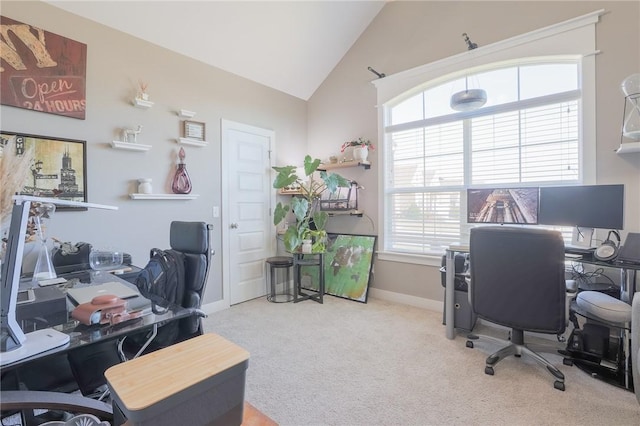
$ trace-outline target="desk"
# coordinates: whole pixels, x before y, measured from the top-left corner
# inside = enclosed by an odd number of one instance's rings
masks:
[[[455,339],[454,315],[455,303],[455,288],[454,284],[455,274],[455,253],[469,253],[469,246],[464,244],[454,244],[447,248],[445,254],[445,265],[446,271],[445,280],[445,313],[446,327],[445,332],[448,339]],[[593,259],[571,257],[566,260],[585,263],[603,267],[616,268],[620,270],[621,278],[621,300],[630,303],[633,295],[636,290],[635,286],[637,271],[640,271],[640,265],[622,265],[614,261],[608,262],[604,262]]]
[[[63,324],[50,327],[70,336],[70,342],[66,345],[5,365],[0,368],[2,372],[24,365],[34,360],[70,351],[79,347],[92,344],[110,339],[114,339],[150,329],[160,323],[181,319],[196,314],[196,310],[184,308],[178,305],[170,305],[166,311],[147,314],[139,318],[115,325],[98,325],[86,326],[72,319]],[[134,285],[111,274],[102,273],[96,274],[85,271],[83,274],[69,274],[62,276],[68,279],[67,283],[59,285],[63,288],[66,287],[98,284],[109,281],[121,281],[127,285]],[[21,283],[21,288],[26,288],[30,282]],[[67,300],[69,310],[73,310],[73,305]],[[79,276],[83,277],[90,282],[83,283]]]

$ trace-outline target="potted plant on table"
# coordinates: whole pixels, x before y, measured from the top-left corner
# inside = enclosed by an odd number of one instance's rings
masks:
[[[296,166],[272,167],[278,173],[273,184],[274,188],[279,189],[295,187],[300,189],[289,203],[278,202],[274,214],[274,225],[278,226],[291,211],[294,215],[297,222],[287,228],[283,237],[285,249],[290,252],[303,252],[302,247],[304,240],[311,240],[311,250],[305,250],[306,253],[320,253],[325,251],[326,233],[325,229],[328,218],[328,213],[319,209],[319,202],[321,194],[325,191],[335,193],[339,187],[349,187],[349,181],[340,175],[333,173],[329,174],[325,171],[319,171],[319,180],[315,175],[321,162],[319,159],[313,159],[308,154],[304,160],[304,176],[299,176],[300,172]]]

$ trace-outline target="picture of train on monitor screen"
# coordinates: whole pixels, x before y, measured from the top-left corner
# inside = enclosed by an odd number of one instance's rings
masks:
[[[467,223],[473,223],[516,224],[538,224],[539,187],[527,187],[525,188],[494,188],[472,189],[467,189]]]

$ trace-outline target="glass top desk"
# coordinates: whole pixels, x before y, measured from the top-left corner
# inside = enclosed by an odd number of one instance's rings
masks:
[[[445,316],[446,328],[445,332],[448,339],[454,339],[456,335],[454,322],[455,300],[455,287],[454,283],[455,277],[455,253],[469,253],[469,244],[459,243],[453,244],[446,249],[445,256]],[[567,255],[566,261],[580,262],[597,266],[610,268],[619,269],[620,273],[620,299],[631,304],[632,295],[638,290],[635,285],[637,272],[640,271],[640,265],[634,265],[618,263],[615,260],[606,262],[593,259],[586,256],[578,257],[571,255]]]
[[[19,367],[32,361],[54,355],[74,350],[79,347],[89,345],[103,341],[120,338],[154,328],[161,324],[198,314],[197,310],[173,304],[166,308],[157,308],[137,318],[113,325],[84,325],[73,319],[68,314],[66,323],[51,326],[47,325],[39,326],[37,321],[30,322],[33,328],[22,330],[26,333],[39,328],[52,328],[69,336],[71,340],[67,344],[36,355],[3,365],[0,368],[2,372]],[[133,288],[136,286],[115,275],[103,272],[97,273],[90,271],[80,271],[82,272],[60,275],[68,281],[57,286],[63,293],[67,288],[86,286],[112,281],[119,281]],[[21,282],[20,291],[33,286],[29,280]],[[69,314],[74,306],[67,298],[67,310]],[[148,306],[152,306],[150,301]]]

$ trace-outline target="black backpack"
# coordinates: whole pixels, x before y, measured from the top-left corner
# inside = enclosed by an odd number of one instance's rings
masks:
[[[135,280],[135,284],[143,296],[153,302],[154,313],[160,313],[155,305],[166,308],[171,302],[182,306],[185,292],[185,258],[183,253],[173,250],[163,250],[155,248],[151,250],[150,260]],[[171,345],[177,340],[179,332],[179,321],[172,321],[159,327],[157,335],[151,343],[152,348],[159,348]],[[134,339],[142,344],[144,340]]]

